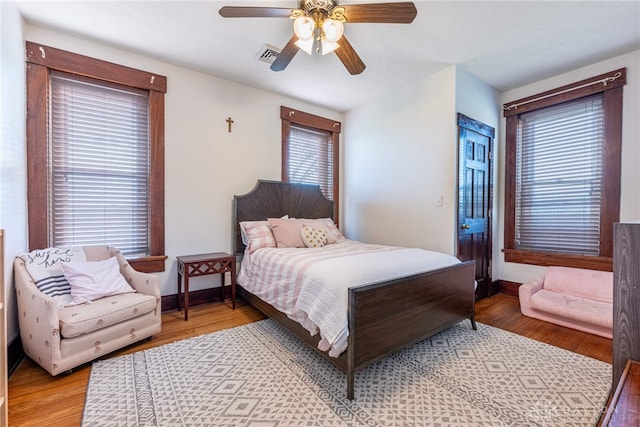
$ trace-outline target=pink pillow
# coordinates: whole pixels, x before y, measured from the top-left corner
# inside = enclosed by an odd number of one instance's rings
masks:
[[[278,248],[302,248],[306,247],[301,237],[301,233],[303,226],[303,220],[299,219],[283,219],[269,218],[268,223],[272,230]]]
[[[276,242],[272,231],[269,225],[268,221],[244,221],[240,223],[243,244],[245,244],[249,253],[252,253],[256,250],[261,248],[276,247]]]

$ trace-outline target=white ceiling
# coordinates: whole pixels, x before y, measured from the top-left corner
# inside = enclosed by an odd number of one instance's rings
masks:
[[[222,18],[217,11],[224,5],[296,7],[298,0],[158,1],[123,0],[115,1],[40,1],[18,0],[17,4],[27,23],[56,30],[251,86],[298,98],[339,111],[347,111],[394,89],[418,80],[451,64],[457,64],[499,91],[505,91],[612,57],[640,49],[640,1],[415,1],[418,12],[413,24],[345,24],[345,34],[367,66],[362,74],[351,77],[334,54],[309,56],[300,50],[284,72],[274,72],[256,57],[266,43],[282,49],[292,34],[292,21],[280,18]],[[377,0],[343,0],[340,4],[385,2]]]

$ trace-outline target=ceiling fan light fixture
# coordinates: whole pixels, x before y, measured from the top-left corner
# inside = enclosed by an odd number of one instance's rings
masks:
[[[299,16],[294,21],[294,32],[299,40],[304,40],[313,39],[315,28],[315,21],[311,17],[307,16]]]
[[[329,18],[324,20],[322,24],[323,34],[324,35],[323,39],[330,43],[336,43],[342,36],[344,32],[344,27],[343,22]]]
[[[418,13],[415,4],[410,1],[403,1],[386,3],[377,1],[373,3],[338,5],[338,0],[297,0],[298,8],[292,9],[283,7],[245,6],[224,6],[218,11],[223,18],[249,18],[256,17],[279,18],[288,18],[294,21],[294,33],[269,68],[274,71],[282,71],[287,67],[299,50],[303,50],[312,56],[314,49],[324,54],[334,51],[339,59],[351,75],[356,75],[362,73],[366,67],[359,56],[343,33],[343,23],[389,23],[408,24],[412,22]]]

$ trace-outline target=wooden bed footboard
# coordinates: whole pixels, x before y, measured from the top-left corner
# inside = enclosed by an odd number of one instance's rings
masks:
[[[347,396],[351,401],[354,396],[354,383],[356,371],[437,333],[467,318],[471,321],[471,326],[475,331],[474,293],[475,261],[469,261],[457,265],[416,275],[376,284],[353,287],[349,289],[349,340],[347,350]]]

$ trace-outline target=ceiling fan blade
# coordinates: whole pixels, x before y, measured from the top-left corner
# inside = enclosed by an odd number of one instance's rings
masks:
[[[417,15],[417,10],[413,2],[400,2],[396,3],[383,3],[339,5],[345,9],[345,16],[348,23],[411,23]]]
[[[297,39],[296,35],[294,34],[289,41],[278,55],[275,61],[271,64],[270,69],[274,71],[281,71],[285,69],[297,53],[299,49],[295,43]]]
[[[334,51],[340,60],[347,69],[351,75],[356,75],[361,73],[366,67],[362,60],[355,51],[352,46],[348,41],[345,36],[342,36],[338,43],[341,46]]]
[[[218,11],[220,15],[226,18],[235,18],[258,17],[264,17],[287,18],[291,15],[293,9],[289,8],[263,7],[247,7],[225,6]]]

